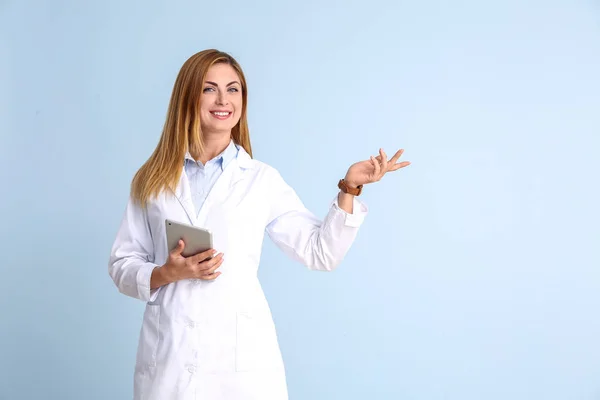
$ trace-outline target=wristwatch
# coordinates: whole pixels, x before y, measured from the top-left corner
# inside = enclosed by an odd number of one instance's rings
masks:
[[[339,183],[338,184],[338,188],[344,192],[352,195],[359,196],[362,192],[363,185],[360,185],[355,188],[353,187],[348,186],[344,179],[340,179]]]

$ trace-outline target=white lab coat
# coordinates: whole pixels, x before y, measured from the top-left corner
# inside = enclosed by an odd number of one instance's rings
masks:
[[[265,230],[279,248],[292,258],[315,270],[332,270],[340,263],[350,247],[368,210],[364,204],[355,198],[353,213],[349,214],[338,208],[336,196],[323,222],[307,210],[292,188],[287,185],[275,169],[252,158],[239,146],[239,155],[224,170],[209,194],[197,217],[194,207],[187,178],[183,171],[176,193],[167,192],[154,199],[145,210],[129,201],[110,254],[109,273],[120,292],[146,302],[138,344],[134,375],[134,400],[287,400],[286,377],[271,312],[257,277]],[[208,228],[213,231],[214,249],[225,254],[220,276],[215,281],[185,280],[176,282],[151,291],[149,287],[152,269],[166,262],[168,255],[165,231],[166,218]]]

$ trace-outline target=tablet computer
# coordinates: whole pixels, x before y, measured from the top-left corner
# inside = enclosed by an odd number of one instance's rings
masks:
[[[169,252],[176,248],[180,239],[184,241],[185,245],[182,254],[185,258],[205,251],[213,248],[212,231],[199,227],[167,219],[165,221],[167,243]]]

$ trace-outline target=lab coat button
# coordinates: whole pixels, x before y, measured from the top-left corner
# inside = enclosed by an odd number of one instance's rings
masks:
[[[188,366],[188,372],[191,374],[195,373],[195,368],[194,366],[190,366],[189,368]]]

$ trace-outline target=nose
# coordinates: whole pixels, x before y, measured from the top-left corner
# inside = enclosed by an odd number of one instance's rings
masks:
[[[216,100],[218,105],[226,105],[227,103],[226,94],[221,91],[219,91],[217,96],[217,100]]]

